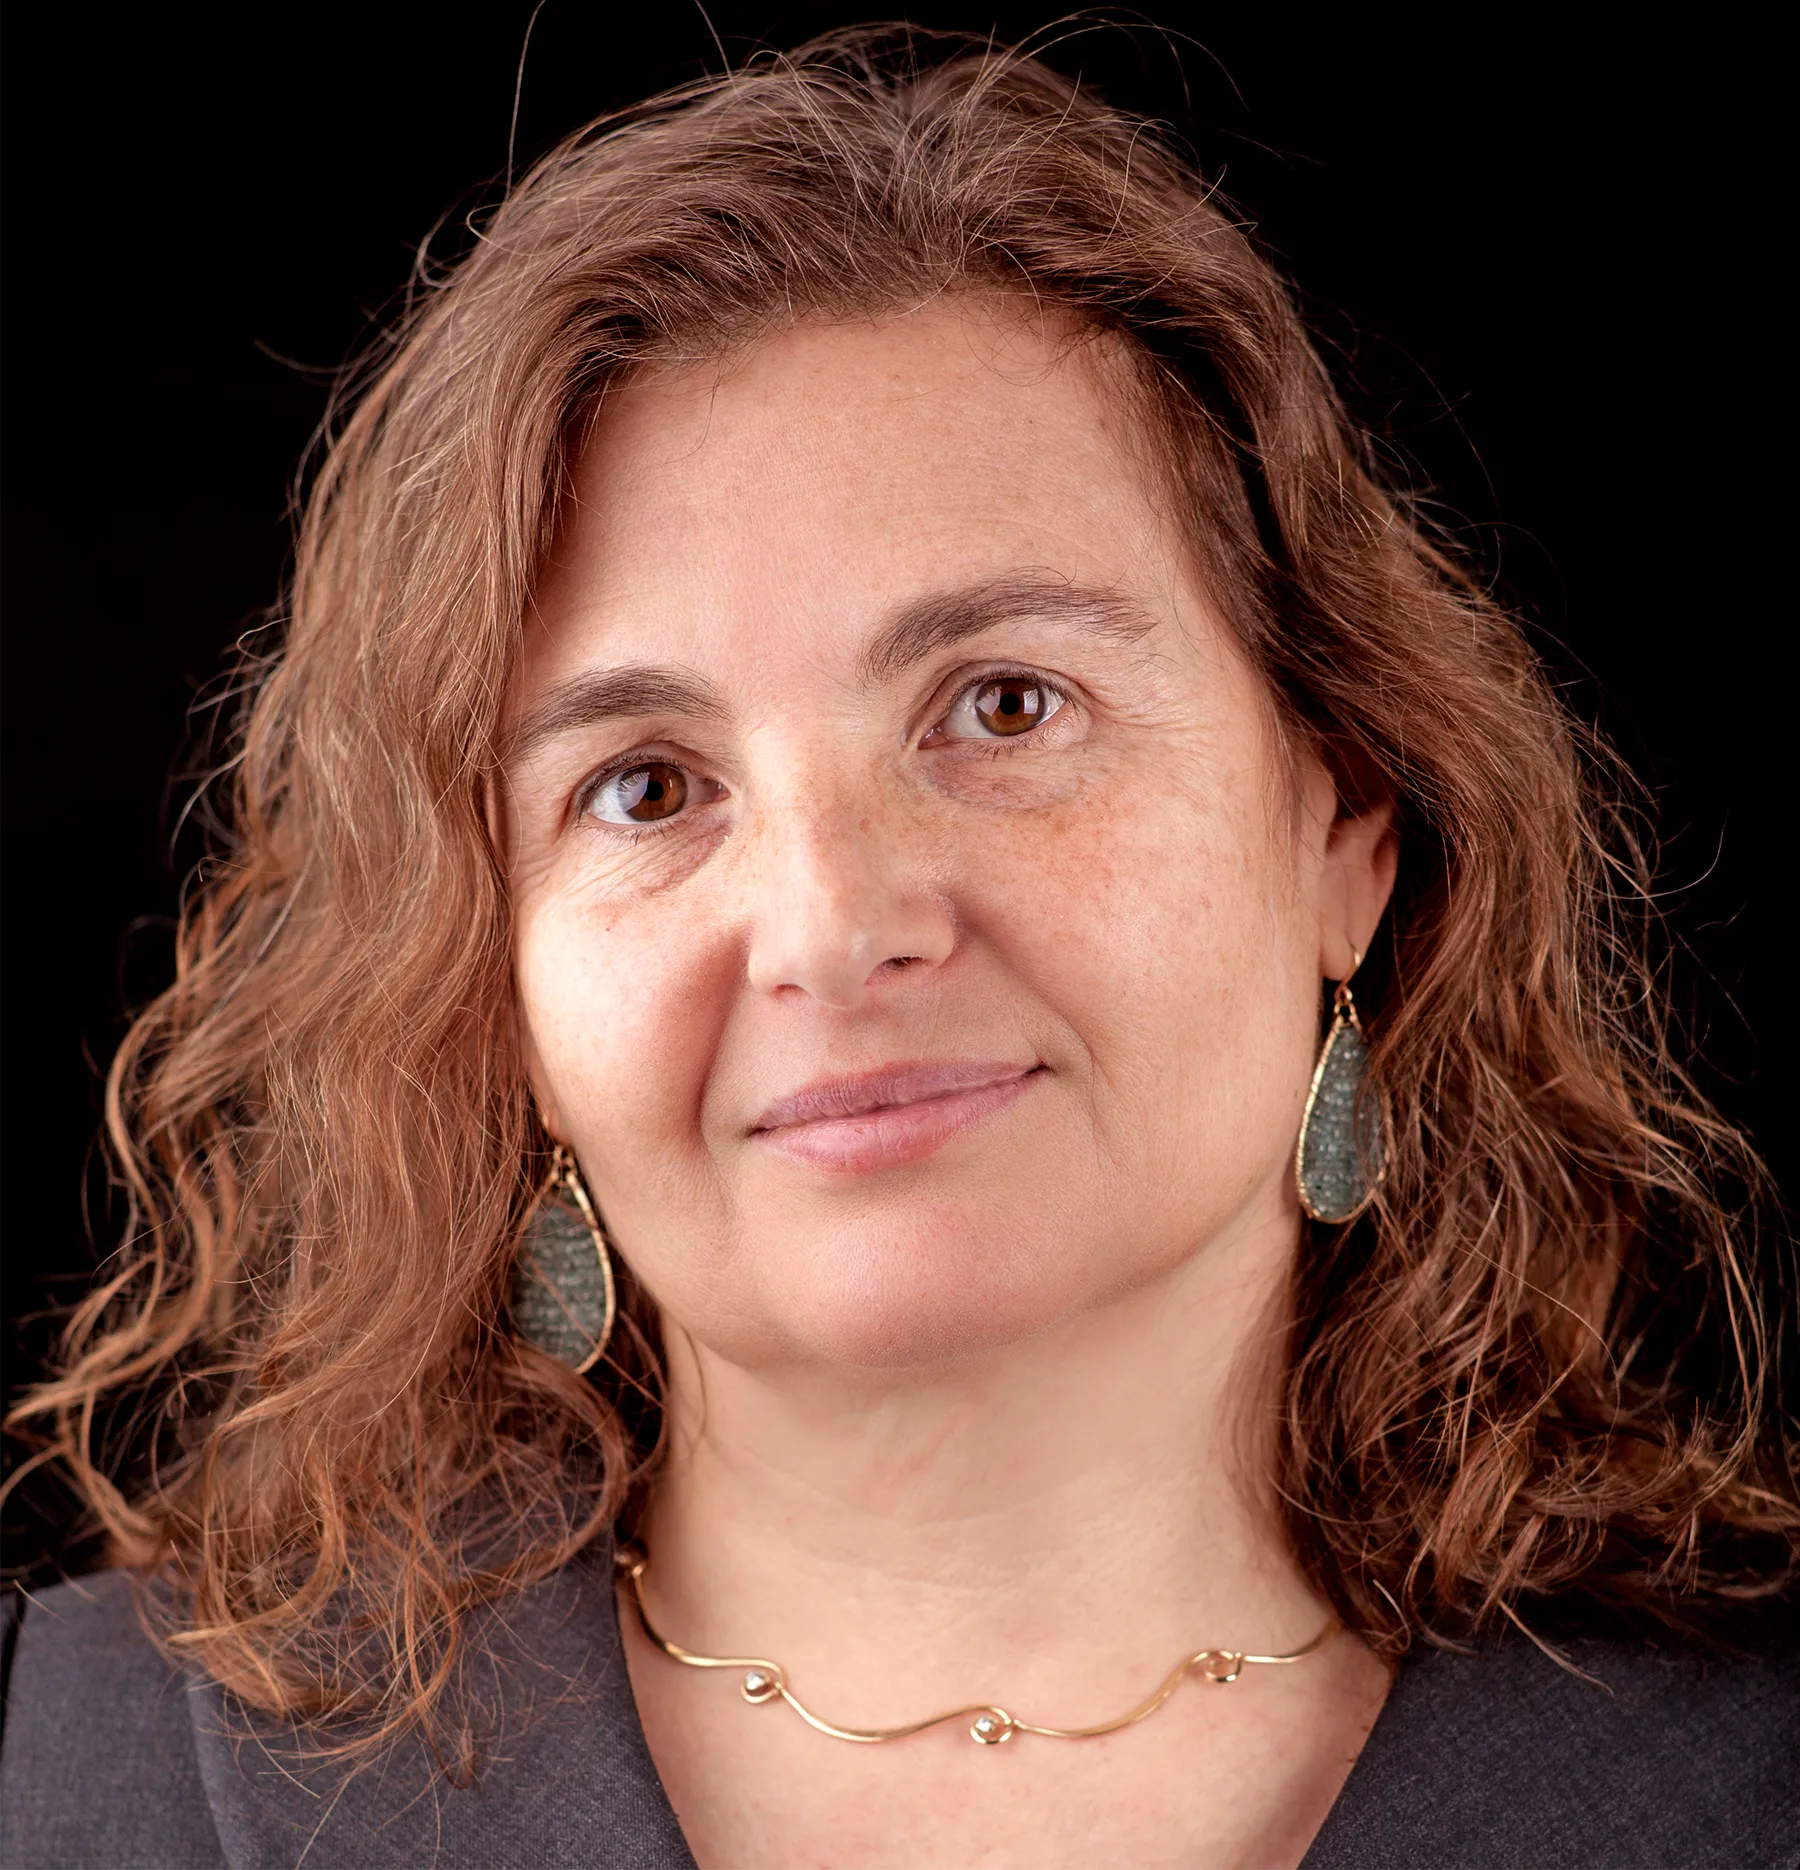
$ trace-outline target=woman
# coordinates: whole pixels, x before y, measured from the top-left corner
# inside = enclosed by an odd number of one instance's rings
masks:
[[[1642,895],[1584,749],[1518,634],[1371,478],[1277,280],[1197,177],[1151,134],[1024,59],[853,35],[576,136],[521,184],[354,403],[308,510],[285,653],[262,676],[233,768],[235,843],[190,905],[176,985],[138,1023],[112,1073],[108,1124],[135,1210],[123,1266],[73,1323],[67,1371],[30,1404],[113,1537],[119,1568],[29,1603],[16,1642],[5,1758],[9,1862],[947,1864],[1759,1863],[1793,1861],[1800,1677],[1733,1609],[1781,1602],[1800,1526],[1742,1234],[1720,1198],[1737,1146],[1668,1060],[1624,910]],[[151,1480],[128,1498],[95,1465],[96,1412],[149,1382],[168,1425]]]

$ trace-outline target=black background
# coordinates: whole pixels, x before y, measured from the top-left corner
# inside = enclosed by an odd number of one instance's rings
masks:
[[[1786,517],[1769,458],[1786,429],[1775,326],[1778,210],[1768,174],[1777,54],[1728,19],[1606,34],[1515,9],[1311,13],[1240,6],[1163,10],[1163,35],[1139,22],[1065,39],[1052,56],[1126,104],[1177,118],[1299,288],[1359,412],[1523,613],[1575,705],[1615,737],[1656,798],[1681,1002],[1706,1049],[1703,1081],[1793,1185],[1787,1088],[1800,1000],[1790,961]],[[447,256],[504,173],[530,0],[464,9],[318,0],[296,9],[13,8],[7,38],[5,594],[5,1294],[8,1391],[30,1376],[47,1339],[39,1310],[94,1264],[82,1210],[103,1062],[129,1005],[162,984],[180,875],[198,854],[170,782],[195,694],[278,591],[290,538],[288,495],[330,377],[392,304],[425,235]],[[515,143],[519,162],[591,115],[721,63],[700,10],[672,3],[648,26],[635,8],[545,0],[524,61]],[[843,7],[719,4],[711,19],[733,58],[859,17]],[[1022,35],[1047,14],[915,8],[921,23]],[[43,1492],[14,1528],[10,1562],[56,1541],[61,1507]]]

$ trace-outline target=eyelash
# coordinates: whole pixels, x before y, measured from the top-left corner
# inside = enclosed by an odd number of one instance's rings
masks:
[[[1009,680],[1034,684],[1063,699],[1068,699],[1068,691],[1041,671],[1028,666],[999,665],[983,669],[959,681],[949,695],[949,706],[970,690],[979,688],[989,683]]]

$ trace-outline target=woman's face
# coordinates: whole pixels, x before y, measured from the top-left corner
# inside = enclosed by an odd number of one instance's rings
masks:
[[[1315,761],[1285,757],[1260,683],[1219,622],[1133,433],[1124,360],[997,310],[945,307],[883,323],[796,329],[731,364],[645,379],[612,397],[575,470],[575,498],[527,626],[508,756],[518,992],[534,1085],[552,1132],[572,1145],[616,1241],[668,1316],[715,1352],[744,1364],[915,1365],[994,1348],[1106,1306],[1228,1242],[1284,1258],[1295,1239],[1291,1160],[1315,1050],[1320,976],[1342,974],[1376,922],[1391,866],[1375,820],[1336,823],[1333,785]]]

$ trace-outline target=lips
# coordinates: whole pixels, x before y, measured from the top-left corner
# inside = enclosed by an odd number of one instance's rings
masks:
[[[1006,1108],[1024,1094],[1042,1071],[1037,1061],[939,1060],[888,1067],[872,1072],[821,1080],[770,1105],[750,1128],[752,1141],[813,1167],[852,1174],[924,1160],[953,1139]]]

